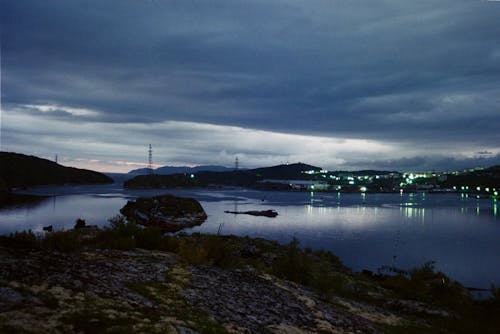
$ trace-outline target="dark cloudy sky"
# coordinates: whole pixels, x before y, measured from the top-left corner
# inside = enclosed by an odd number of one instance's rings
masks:
[[[376,168],[410,170],[451,169],[500,163],[500,2],[483,0],[381,1],[332,0],[328,1],[167,1],[160,0],[106,1],[43,1],[1,0],[1,149],[52,158],[57,153],[64,164],[106,171],[124,171],[143,166],[147,161],[147,145],[153,144],[155,163],[159,165],[208,164],[232,165],[237,155],[243,167],[263,166],[300,161],[332,169]]]

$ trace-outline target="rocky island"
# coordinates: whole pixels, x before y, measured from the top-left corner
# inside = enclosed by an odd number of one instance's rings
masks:
[[[171,195],[162,195],[149,198],[139,198],[133,201],[129,201],[120,211],[128,220],[144,226],[155,226],[166,232],[176,232],[184,228],[200,225],[208,218],[203,208],[197,200],[190,198],[184,198]]]

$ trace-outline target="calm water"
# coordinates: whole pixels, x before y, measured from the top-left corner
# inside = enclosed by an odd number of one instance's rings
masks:
[[[216,233],[220,226],[223,234],[247,235],[287,242],[295,236],[302,246],[330,250],[339,256],[345,264],[355,270],[367,269],[374,270],[384,265],[393,265],[405,269],[421,265],[427,261],[436,261],[436,267],[467,286],[489,288],[492,283],[500,286],[500,221],[496,202],[484,199],[463,198],[456,194],[365,194],[268,192],[238,189],[212,190],[166,190],[130,191],[122,189],[120,185],[38,188],[32,193],[56,195],[34,206],[0,210],[0,234],[29,229],[41,232],[43,226],[52,225],[57,229],[70,229],[78,217],[84,218],[88,223],[102,226],[107,224],[107,219],[119,213],[119,209],[130,199],[140,196],[149,196],[165,193],[194,197],[201,202],[209,217],[203,225],[189,230],[195,232]],[[273,218],[226,214],[225,210],[251,210],[276,209],[280,216]]]

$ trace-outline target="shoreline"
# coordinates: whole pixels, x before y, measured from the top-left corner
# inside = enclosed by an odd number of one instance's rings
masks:
[[[495,275],[492,275],[493,278],[485,281],[484,280],[480,283],[486,282],[483,284],[478,284],[473,280],[469,279],[468,281],[460,280],[465,285],[470,286],[474,289],[487,289],[493,281],[495,284],[499,284],[500,282],[495,281]],[[372,272],[376,272],[378,268],[379,268],[385,264],[390,264],[390,261],[384,261],[372,262],[376,265],[371,266],[371,264],[366,265],[360,265],[362,266],[357,265],[350,260],[350,264],[352,268],[355,268],[355,270],[361,271],[365,269],[371,270]],[[417,263],[410,263],[410,265],[404,264],[400,266],[405,270],[408,270],[416,266],[422,265],[425,261],[430,260],[436,259],[441,267],[444,262],[437,259],[431,255],[421,261]],[[273,239],[283,243],[289,240],[286,236],[282,238],[275,236]],[[367,204],[367,206],[376,207],[378,204],[371,205],[373,204]],[[212,227],[212,231],[214,234],[217,230],[216,228],[214,231]],[[351,207],[357,203],[352,204],[348,206]],[[237,190],[243,188],[234,188]],[[46,199],[51,197],[49,196],[44,198]],[[4,232],[7,234],[13,232]],[[457,277],[453,276],[450,272],[451,277]],[[92,187],[97,185],[89,185]],[[91,222],[92,224],[96,224],[95,222]],[[42,226],[52,224],[49,223]],[[40,226],[37,230],[41,230]],[[69,226],[64,227],[69,229]],[[67,187],[61,187],[64,189]],[[110,217],[111,215],[106,216]],[[399,267],[399,265],[396,266]],[[86,217],[81,217],[84,218]],[[477,293],[480,294],[482,293]]]
[[[3,200],[0,204],[0,210],[26,206],[35,205],[49,198],[54,197],[50,195],[40,195],[25,193],[9,193]]]

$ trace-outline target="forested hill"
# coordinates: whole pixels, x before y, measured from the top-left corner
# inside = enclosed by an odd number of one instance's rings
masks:
[[[203,171],[191,174],[156,175],[158,174],[146,175],[141,175],[129,180],[124,183],[124,188],[157,188],[180,187],[203,187],[212,184],[234,186],[252,186],[265,179],[311,179],[311,176],[304,172],[313,170],[318,171],[322,168],[300,163],[261,168],[242,170],[237,170],[225,172]]]
[[[67,167],[58,164],[52,161],[22,154],[6,152],[0,152],[0,183],[9,188],[28,187],[42,185],[84,184],[105,183],[110,183],[114,180],[101,173],[89,170]]]
[[[186,173],[197,173],[202,171],[221,172],[228,172],[234,169],[222,166],[210,165],[201,165],[196,167],[180,166],[165,166],[154,169],[144,168],[132,170],[128,174],[145,175],[153,174],[166,175]]]

